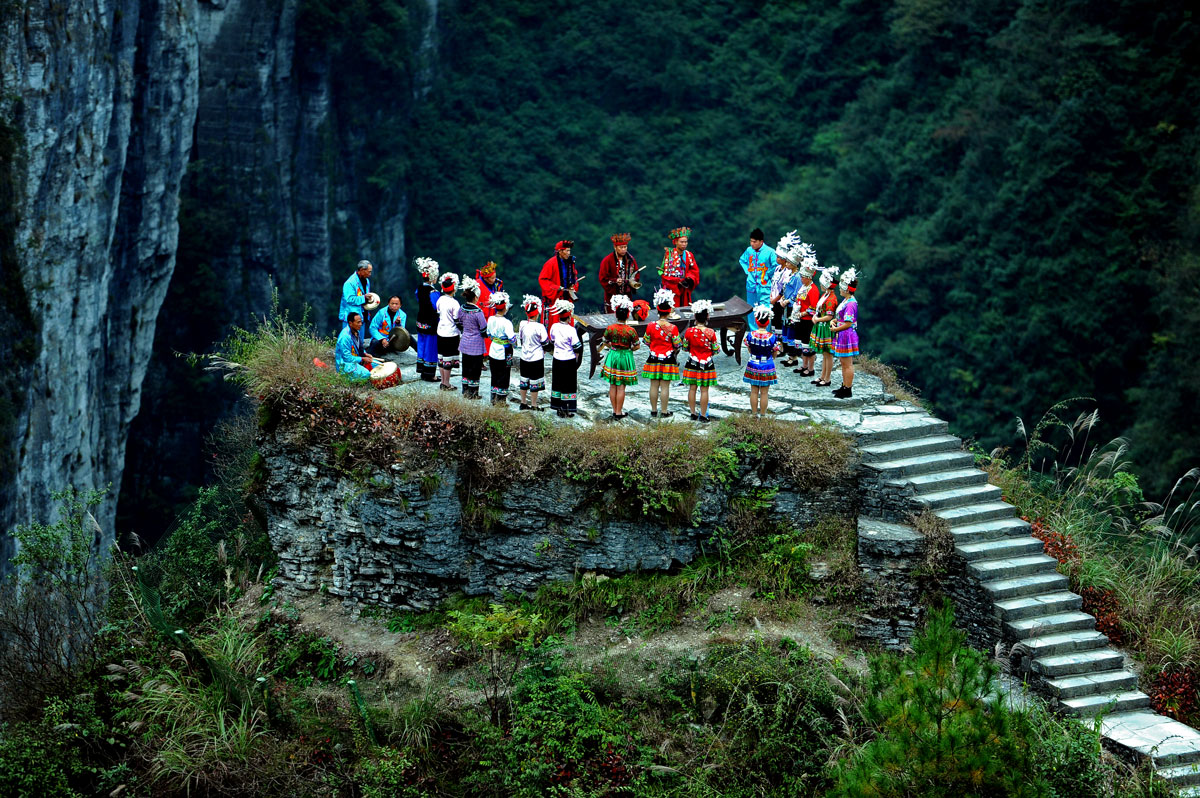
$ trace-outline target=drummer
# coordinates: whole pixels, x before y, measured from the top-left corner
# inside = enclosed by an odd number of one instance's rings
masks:
[[[362,316],[359,312],[349,311],[346,319],[347,325],[339,334],[335,349],[335,364],[337,372],[346,375],[354,381],[369,381],[372,361],[363,351],[361,343]]]
[[[352,311],[362,313],[367,302],[367,296],[370,292],[370,278],[373,268],[371,262],[365,259],[359,261],[355,272],[349,276],[343,285],[338,319],[342,324],[343,330],[347,328],[348,314]],[[359,334],[359,340],[360,348],[364,346],[361,328]]]
[[[396,334],[397,329],[403,329],[406,325],[406,314],[401,308],[402,303],[399,296],[392,296],[389,300],[388,305],[377,312],[372,319],[370,327],[370,339],[367,351],[372,355],[381,356],[392,349],[389,345],[391,340]]]

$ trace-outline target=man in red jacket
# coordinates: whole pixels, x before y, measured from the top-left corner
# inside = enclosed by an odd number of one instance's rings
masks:
[[[573,246],[573,240],[564,240],[556,242],[556,255],[545,262],[539,276],[539,281],[542,297],[547,329],[558,321],[559,314],[552,310],[555,303],[563,299],[574,302],[576,298],[579,280],[575,257],[571,253]]]
[[[692,291],[699,283],[699,268],[694,255],[687,250],[691,228],[681,227],[671,231],[669,235],[673,242],[673,248],[665,248],[663,260],[659,270],[661,277],[662,287],[672,291],[676,300],[676,308],[691,305]]]
[[[604,292],[604,313],[612,312],[611,301],[614,296],[620,294],[633,298],[640,283],[638,281],[638,265],[633,256],[628,253],[628,246],[631,236],[628,232],[610,236],[614,249],[601,262],[599,272],[599,281]]]

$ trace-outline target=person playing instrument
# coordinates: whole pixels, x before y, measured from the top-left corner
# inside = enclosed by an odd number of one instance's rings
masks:
[[[637,333],[627,322],[634,305],[627,294],[613,294],[610,305],[616,317],[616,322],[605,329],[603,347],[608,348],[601,375],[603,379],[610,383],[609,397],[612,407],[614,420],[625,418],[628,414],[623,412],[627,386],[636,384],[638,372],[632,352],[640,347],[640,343]]]
[[[744,342],[750,353],[742,381],[750,385],[750,404],[752,415],[766,415],[767,409],[769,387],[777,381],[774,358],[780,349],[777,336],[770,330],[772,311],[768,306],[760,305],[754,308],[754,316],[758,328],[745,337]]]
[[[371,262],[365,259],[359,261],[355,272],[350,275],[343,284],[338,318],[344,330],[347,326],[348,315],[352,310],[362,315],[370,290],[370,278],[373,268]],[[366,345],[363,339],[364,334],[360,327],[358,334],[360,349]]]
[[[683,332],[683,347],[688,350],[689,356],[681,374],[681,383],[689,386],[688,403],[692,421],[710,422],[707,412],[710,387],[717,384],[717,373],[713,356],[717,346],[717,332],[706,325],[713,305],[710,300],[695,300],[692,304],[695,324]],[[697,413],[696,397],[698,390],[700,396],[699,413]]]
[[[551,407],[555,409],[559,417],[573,418],[577,411],[577,373],[582,345],[580,338],[576,330],[573,316],[574,304],[566,300],[559,300],[554,308],[555,316],[558,320],[550,329],[549,335],[553,348],[553,359],[551,401]]]
[[[459,366],[459,347],[462,328],[460,317],[460,304],[453,296],[458,286],[459,279],[457,274],[448,272],[439,277],[440,294],[437,298],[435,306],[438,314],[437,338],[438,367],[441,374],[441,390],[453,390],[450,381],[451,371]]]
[[[459,349],[462,356],[462,391],[465,398],[473,400],[480,400],[479,387],[484,357],[487,349],[484,337],[487,321],[483,311],[476,303],[479,291],[479,285],[473,278],[465,277],[459,287],[464,301],[459,314],[459,327],[461,334]]]
[[[693,289],[698,285],[700,275],[697,261],[688,248],[691,228],[681,227],[672,230],[669,235],[674,247],[664,248],[663,260],[659,268],[662,288],[671,291],[674,296],[674,307],[690,306]]]
[[[400,296],[391,296],[387,306],[377,311],[372,319],[370,327],[370,342],[368,350],[371,355],[380,356],[391,350],[390,343],[397,329],[405,328],[407,316],[401,308],[402,303]]]
[[[831,329],[835,336],[833,348],[841,366],[842,386],[832,392],[834,396],[840,398],[851,398],[854,375],[854,359],[859,353],[859,341],[857,331],[857,321],[858,303],[854,296],[857,286],[857,276],[856,267],[852,266],[841,275],[839,286],[846,298],[837,306],[834,322]]]
[[[764,245],[765,235],[759,227],[750,232],[749,245],[740,257],[740,264],[746,278],[746,299],[751,308],[761,304],[768,304],[770,297],[771,277],[775,262],[776,254],[773,249]],[[747,320],[751,320],[753,315],[751,311]]]
[[[837,296],[834,288],[838,267],[828,267],[820,272],[819,283],[823,291],[814,308],[814,325],[810,340],[814,355],[818,353],[822,354],[822,372],[819,378],[809,382],[820,387],[827,387],[831,384],[830,380],[834,356],[833,349],[833,338],[831,324],[836,314]]]
[[[539,276],[539,282],[545,315],[544,323],[550,329],[558,320],[558,315],[554,308],[560,299],[573,303],[577,295],[579,280],[576,258],[572,255],[573,241],[568,239],[557,241],[555,255],[545,262]]]
[[[538,395],[545,387],[544,372],[545,368],[544,357],[546,348],[549,344],[548,331],[539,319],[542,314],[542,303],[539,297],[528,294],[524,296],[522,306],[528,318],[520,322],[517,337],[520,348],[521,361],[519,367],[520,409],[541,412],[542,408],[538,405]]]
[[[491,381],[491,397],[493,405],[506,404],[513,358],[513,348],[516,338],[512,322],[506,317],[509,301],[508,294],[499,290],[490,294],[489,304],[492,314],[487,323],[486,332],[489,343],[489,370]]]
[[[415,262],[424,282],[416,289],[417,303],[416,327],[417,331],[417,371],[423,381],[434,382],[438,362],[436,329],[438,325],[438,315],[435,305],[438,293],[434,285],[437,281],[440,265],[432,258],[420,257]]]
[[[362,315],[356,311],[348,311],[346,320],[347,325],[339,334],[335,348],[335,367],[337,372],[345,375],[354,381],[366,381],[370,379],[370,372],[373,366],[373,360],[363,352],[361,341]]]
[[[631,238],[630,233],[621,233],[610,236],[614,250],[603,258],[600,265],[598,278],[604,293],[604,308],[612,308],[612,298],[617,295],[624,295],[632,299],[640,285],[638,279],[639,267],[635,259],[628,251],[629,242]]]
[[[678,328],[667,319],[674,309],[674,295],[669,289],[661,288],[653,295],[654,303],[658,313],[658,321],[648,326],[644,339],[649,347],[649,355],[641,373],[650,380],[649,397],[652,418],[668,418],[674,414],[668,410],[670,383],[679,380],[679,368],[677,364],[677,353],[681,343]]]

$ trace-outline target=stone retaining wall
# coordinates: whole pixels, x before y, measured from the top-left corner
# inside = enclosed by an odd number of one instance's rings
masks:
[[[486,530],[465,527],[457,471],[447,464],[416,472],[401,464],[353,480],[321,460],[318,452],[275,438],[262,442],[266,481],[260,492],[272,544],[279,557],[278,586],[286,590],[326,591],[349,604],[376,604],[402,609],[427,609],[458,590],[470,595],[529,593],[545,582],[570,579],[587,570],[613,575],[641,570],[668,570],[692,561],[725,523],[737,495],[763,495],[773,490],[774,509],[800,528],[832,515],[857,517],[857,474],[851,473],[822,490],[803,492],[778,475],[762,476],[744,462],[728,490],[712,484],[702,485],[694,525],[660,522],[628,512],[627,498],[614,491],[598,496],[587,486],[559,477],[513,484],[482,500],[488,502]]]

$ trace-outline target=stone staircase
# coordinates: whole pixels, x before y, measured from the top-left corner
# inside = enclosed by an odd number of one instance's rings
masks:
[[[1200,795],[1200,732],[1148,710],[1151,699],[1137,688],[1137,675],[1126,668],[1124,654],[1109,645],[1108,637],[1095,630],[1095,617],[1081,611],[1082,598],[1068,589],[1068,578],[1057,572],[1057,561],[1044,553],[1042,542],[1031,535],[1029,524],[1017,517],[1015,508],[1002,500],[1000,488],[988,484],[986,473],[974,467],[973,456],[962,451],[960,439],[948,434],[948,423],[925,414],[909,412],[866,416],[856,430],[864,467],[885,487],[907,496],[910,510],[918,512],[926,508],[949,523],[957,553],[966,561],[967,574],[976,580],[990,601],[1006,642],[1024,645],[1023,664],[1064,713],[1084,717],[1104,712],[1103,733],[1117,744],[1152,759],[1159,775],[1187,795]]]

